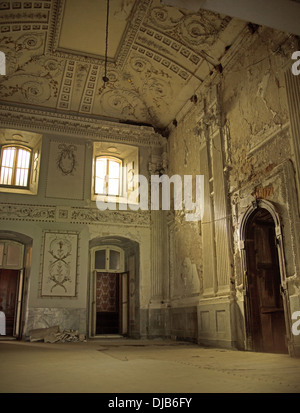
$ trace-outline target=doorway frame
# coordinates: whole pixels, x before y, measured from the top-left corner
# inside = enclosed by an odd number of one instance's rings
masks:
[[[123,249],[119,247],[114,245],[107,244],[93,247],[90,251],[91,265],[91,280],[89,292],[90,297],[89,316],[90,321],[89,330],[89,335],[94,338],[102,336],[106,334],[96,334],[96,285],[97,273],[113,273],[119,276],[118,282],[121,287],[123,282],[123,278],[126,274],[127,284],[127,293],[128,291],[128,272],[125,271],[125,254]],[[120,334],[108,334],[111,335],[128,335],[129,315],[129,294],[127,297],[127,310],[126,316],[127,324],[127,332],[123,334],[123,321],[124,317],[123,310],[123,293],[122,288],[120,288],[119,307],[119,326]],[[109,257],[110,251],[118,251],[120,254],[120,265],[118,269],[111,269],[109,266]],[[105,252],[105,264],[103,268],[95,268],[95,256],[96,252],[101,250]]]
[[[3,253],[3,257],[0,266],[0,270],[12,270],[18,272],[18,279],[16,289],[16,298],[13,332],[12,336],[3,336],[6,337],[13,337],[18,339],[22,334],[21,328],[22,318],[22,308],[24,297],[24,263],[25,247],[23,243],[15,240],[5,239],[0,238],[0,243],[4,245]],[[19,261],[15,264],[9,264],[6,262],[7,250],[9,245],[17,245],[20,249]]]
[[[239,231],[239,248],[241,257],[242,273],[244,308],[245,350],[253,351],[253,345],[250,326],[250,320],[251,316],[250,311],[250,301],[248,293],[248,271],[247,264],[246,241],[247,225],[252,214],[259,209],[264,209],[268,211],[272,217],[275,227],[275,233],[277,250],[280,276],[280,292],[282,297],[286,330],[286,336],[288,352],[292,357],[294,354],[294,346],[291,334],[291,315],[289,297],[286,278],[286,269],[284,252],[283,235],[280,217],[274,205],[269,201],[262,199],[260,199],[253,202],[247,209],[242,218]]]

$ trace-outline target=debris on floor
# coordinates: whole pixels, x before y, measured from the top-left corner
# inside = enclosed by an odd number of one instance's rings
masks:
[[[29,331],[29,336],[30,342],[43,341],[46,343],[71,342],[82,342],[86,341],[85,335],[78,332],[78,330],[63,330],[61,333],[59,326],[55,326],[46,328],[36,329]]]

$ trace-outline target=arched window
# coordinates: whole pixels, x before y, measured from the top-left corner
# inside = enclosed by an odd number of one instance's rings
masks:
[[[104,195],[120,196],[122,191],[122,160],[118,158],[112,157],[99,156],[95,158],[95,194]]]
[[[1,185],[16,187],[22,187],[27,188],[29,183],[29,178],[31,155],[31,149],[21,146],[13,145],[15,146],[3,146],[1,152],[0,186]]]

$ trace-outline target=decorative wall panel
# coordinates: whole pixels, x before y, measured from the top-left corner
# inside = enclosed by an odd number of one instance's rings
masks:
[[[42,281],[41,296],[53,296],[74,297],[76,293],[77,263],[77,250],[78,234],[70,233],[58,233],[46,232],[44,236],[43,266],[42,269]]]
[[[83,199],[84,167],[84,163],[85,145],[71,144],[52,141],[51,140],[50,145],[47,183],[46,196],[51,197],[70,199]]]

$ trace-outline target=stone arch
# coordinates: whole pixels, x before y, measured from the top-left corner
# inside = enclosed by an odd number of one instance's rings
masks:
[[[258,212],[263,210],[267,212],[274,224],[274,233],[276,241],[276,249],[278,260],[278,265],[280,277],[280,293],[282,298],[286,331],[286,339],[289,353],[293,355],[293,346],[290,332],[291,330],[290,325],[291,321],[289,300],[287,288],[286,275],[286,267],[285,263],[283,239],[280,216],[274,204],[269,201],[261,199],[252,203],[247,209],[242,218],[239,229],[239,246],[241,257],[243,281],[244,300],[245,322],[246,340],[245,347],[249,350],[253,350],[253,341],[249,329],[251,322],[251,314],[249,298],[249,286],[248,281],[249,261],[247,261],[247,245],[246,247],[248,225]]]

